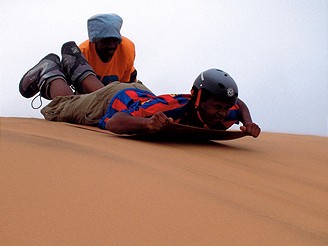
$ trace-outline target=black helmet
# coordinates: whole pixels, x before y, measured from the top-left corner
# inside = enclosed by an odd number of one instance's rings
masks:
[[[235,82],[229,74],[221,70],[217,69],[210,69],[203,72],[198,76],[194,82],[193,87],[197,89],[199,93],[200,89],[204,89],[215,95],[223,102],[228,103],[232,106],[237,102],[238,96],[238,88]]]

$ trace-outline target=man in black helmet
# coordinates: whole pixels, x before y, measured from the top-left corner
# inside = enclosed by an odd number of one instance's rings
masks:
[[[146,131],[157,131],[161,129],[171,122],[211,129],[225,130],[229,128],[234,124],[242,123],[241,130],[254,137],[258,137],[261,130],[258,125],[252,122],[251,116],[247,106],[241,99],[238,99],[238,89],[236,84],[232,78],[224,71],[217,69],[210,69],[201,73],[196,79],[194,83],[190,94],[170,94],[157,96],[137,89],[128,89],[118,92],[112,99],[105,114],[98,123],[98,127],[117,133],[134,133]]]
[[[107,129],[115,133],[126,134],[145,132],[152,132],[160,130],[171,122],[213,129],[227,129],[236,123],[242,122],[241,130],[256,138],[261,132],[257,124],[253,123],[247,106],[238,96],[238,88],[233,79],[224,71],[217,69],[210,69],[201,73],[196,79],[192,88],[191,94],[169,94],[157,96],[142,84],[135,82],[129,83],[113,82],[106,86],[89,94],[50,97],[52,101],[40,111],[47,120],[67,122],[86,125],[97,125],[103,129]],[[78,84],[82,87],[86,87],[96,79],[95,73],[84,57],[78,52],[69,52],[65,57],[77,56],[78,59],[63,59],[67,62],[47,62],[38,64],[23,77],[21,84],[27,91],[34,90],[34,84],[45,84],[50,96],[57,90],[56,85],[68,85],[59,81],[69,79],[74,84]],[[48,83],[55,80],[59,83]]]

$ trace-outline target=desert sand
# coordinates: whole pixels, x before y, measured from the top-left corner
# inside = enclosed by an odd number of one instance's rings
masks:
[[[228,141],[211,141],[199,143],[140,141],[78,128],[68,123],[51,122],[41,119],[0,117],[1,141],[0,192],[0,245],[192,245],[328,245],[328,137],[271,133],[265,132],[256,139],[249,137]]]

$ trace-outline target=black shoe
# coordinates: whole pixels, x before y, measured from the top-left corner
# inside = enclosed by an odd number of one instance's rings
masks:
[[[62,67],[68,78],[70,78],[70,82],[76,90],[83,93],[83,89],[81,85],[82,82],[84,78],[91,74],[95,76],[95,73],[92,68],[89,64],[79,48],[74,41],[71,41],[64,44],[63,45],[61,50],[62,56]]]
[[[32,97],[40,91],[41,91],[41,95],[48,99],[51,99],[46,94],[43,88],[48,87],[44,85],[49,83],[56,78],[61,78],[65,79],[65,76],[61,70],[60,63],[60,58],[55,54],[50,53],[46,56],[36,65],[27,72],[22,78],[19,85],[19,90],[22,96],[28,98]]]

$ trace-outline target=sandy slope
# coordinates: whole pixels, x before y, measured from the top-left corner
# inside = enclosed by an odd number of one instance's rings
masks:
[[[111,134],[104,134],[77,128],[70,124],[51,122],[39,119],[7,118],[1,117],[0,209],[0,233],[1,245],[328,245],[328,137],[263,133],[258,139],[247,137],[237,140],[222,142],[188,143],[149,142],[127,139]]]

